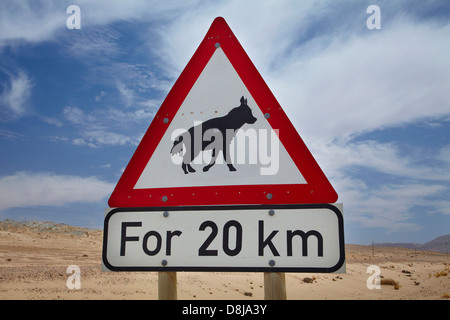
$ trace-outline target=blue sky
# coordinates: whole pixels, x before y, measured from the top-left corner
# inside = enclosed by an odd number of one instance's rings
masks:
[[[223,16],[256,66],[338,193],[340,202],[344,203],[345,235],[347,243],[368,244],[372,242],[425,242],[450,232],[450,40],[450,4],[446,1],[145,1],[86,1],[2,1],[0,6],[0,219],[18,219],[49,220],[83,226],[101,228],[108,198],[164,98],[198,46],[215,17]],[[370,15],[365,11],[369,5],[378,5],[381,13],[381,29],[368,30],[366,22]],[[68,29],[66,8],[77,4],[81,11],[81,29]]]

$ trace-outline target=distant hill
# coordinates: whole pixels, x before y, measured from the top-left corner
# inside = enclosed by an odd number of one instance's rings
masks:
[[[439,252],[446,253],[446,249],[450,252],[450,233],[439,237],[431,241],[427,242],[423,244],[413,243],[375,243],[374,246],[393,247],[402,247],[411,249],[415,249],[429,251]],[[445,247],[447,242],[447,248]]]
[[[73,226],[67,225],[63,223],[58,223],[50,221],[18,221],[7,219],[0,222],[0,231],[9,231],[18,229],[21,230],[25,229],[30,230],[37,232],[63,233],[67,234],[78,235],[85,235],[89,233],[95,232],[100,230],[93,229],[82,227]]]

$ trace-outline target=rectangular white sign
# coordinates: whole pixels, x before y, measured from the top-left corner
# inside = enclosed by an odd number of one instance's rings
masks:
[[[177,207],[157,208],[122,208],[110,209],[105,218],[103,248],[103,265],[107,270],[116,271],[238,271],[261,272],[344,272],[345,266],[344,242],[342,208],[342,204],[312,204],[308,205],[270,205]]]

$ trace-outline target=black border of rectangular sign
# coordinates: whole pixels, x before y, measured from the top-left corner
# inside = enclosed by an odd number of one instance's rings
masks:
[[[139,272],[146,271],[158,271],[173,272],[178,271],[201,272],[219,271],[226,272],[266,272],[319,273],[332,273],[338,271],[343,265],[345,261],[345,252],[344,233],[343,218],[342,214],[338,208],[332,204],[287,204],[283,205],[249,205],[227,206],[196,206],[174,207],[139,207],[113,208],[106,216],[104,222],[103,244],[102,257],[103,263],[106,268],[111,271]],[[118,212],[170,211],[198,211],[237,210],[254,210],[256,209],[322,209],[331,209],[336,215],[338,220],[340,257],[338,263],[334,266],[329,268],[309,267],[300,267],[296,268],[290,267],[224,267],[219,266],[197,267],[172,267],[168,266],[152,267],[134,267],[130,266],[120,267],[115,267],[108,262],[107,255],[108,223],[112,215]]]

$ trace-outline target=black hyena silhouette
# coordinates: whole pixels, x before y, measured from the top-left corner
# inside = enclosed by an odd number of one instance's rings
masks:
[[[182,167],[185,174],[196,172],[190,164],[197,156],[201,151],[208,150],[212,150],[212,157],[210,163],[203,168],[203,172],[207,172],[215,163],[219,151],[222,151],[224,159],[230,171],[236,171],[235,167],[232,165],[229,152],[229,146],[237,131],[240,128],[245,124],[253,124],[258,120],[254,117],[250,108],[247,104],[247,100],[242,96],[240,100],[240,106],[234,108],[225,116],[211,119],[192,127],[187,131],[176,138],[170,153],[173,155],[182,152],[184,147],[185,152],[183,156]]]

